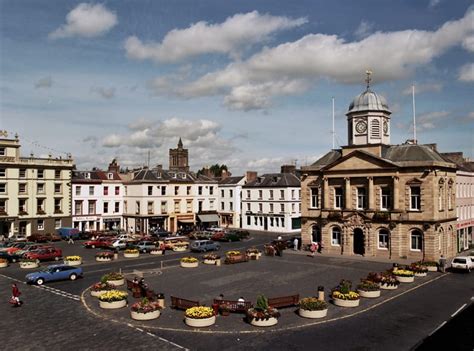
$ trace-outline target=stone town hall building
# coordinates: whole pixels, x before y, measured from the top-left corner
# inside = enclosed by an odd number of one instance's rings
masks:
[[[448,257],[456,254],[456,216],[455,193],[456,165],[446,161],[437,151],[435,145],[418,145],[415,140],[399,145],[390,145],[390,111],[385,99],[370,89],[367,83],[367,89],[353,100],[347,113],[348,145],[330,151],[313,164],[302,169],[302,242],[308,244],[311,240],[323,242],[324,251],[332,254],[373,256],[394,259],[400,258],[436,260],[443,254]]]

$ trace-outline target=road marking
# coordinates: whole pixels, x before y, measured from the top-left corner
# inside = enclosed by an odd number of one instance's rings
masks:
[[[25,285],[26,285],[26,282],[22,281],[18,279],[14,278],[1,274],[0,275],[1,276],[10,280],[21,283]]]
[[[436,332],[441,328],[447,323],[447,321],[443,321],[436,329],[431,332],[428,336],[430,336]]]
[[[450,316],[453,317],[461,311],[467,304],[465,304],[463,305]]]

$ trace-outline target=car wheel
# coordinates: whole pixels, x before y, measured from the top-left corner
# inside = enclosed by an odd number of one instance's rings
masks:
[[[39,285],[43,285],[44,281],[44,279],[43,278],[39,278],[36,280],[36,284]]]
[[[70,280],[73,281],[77,279],[77,275],[74,273],[72,273],[69,277]]]
[[[91,248],[94,249],[95,249],[95,245],[91,245]]]
[[[14,263],[18,262],[17,261],[16,258],[12,258],[11,262]]]
[[[56,260],[54,261],[59,261],[60,258],[58,257],[53,258]]]

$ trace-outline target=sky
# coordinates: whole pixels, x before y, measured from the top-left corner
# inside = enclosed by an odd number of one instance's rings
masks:
[[[249,170],[278,173],[281,164],[294,163],[299,167],[310,164],[332,149],[332,100],[334,96],[336,147],[347,145],[346,112],[352,99],[365,90],[365,71],[373,71],[371,89],[385,97],[392,112],[391,144],[401,144],[413,136],[411,84],[415,84],[418,143],[437,143],[441,152],[463,151],[466,157],[474,158],[474,9],[472,1],[423,0],[293,1],[250,0],[233,1],[211,0],[130,0],[91,2],[60,0],[0,0],[0,129],[19,134],[23,154],[63,156],[71,153],[79,169],[104,168],[115,157],[122,167],[168,165],[168,148],[175,147],[180,136],[190,155],[190,166],[194,170],[217,163],[225,163],[235,176]]]

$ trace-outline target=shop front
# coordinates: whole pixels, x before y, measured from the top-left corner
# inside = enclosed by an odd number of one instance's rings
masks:
[[[197,224],[201,229],[210,228],[214,226],[218,226],[219,220],[217,213],[199,213],[197,216]]]
[[[117,230],[121,229],[121,218],[119,217],[112,217],[108,218],[103,218],[103,229],[106,230]]]
[[[167,230],[166,225],[167,216],[154,216],[148,218],[148,232],[152,232],[156,230]]]

